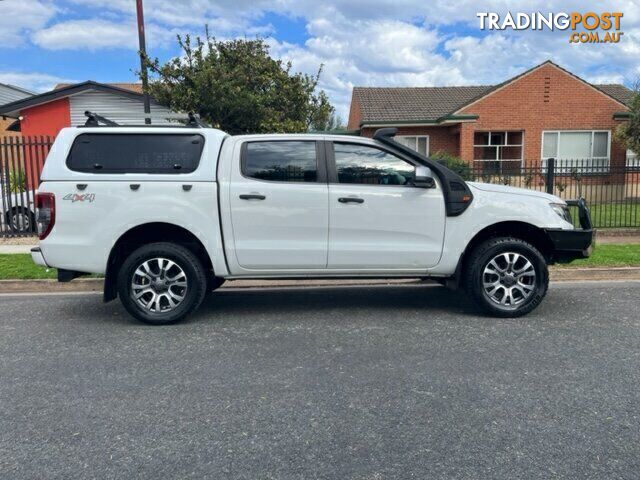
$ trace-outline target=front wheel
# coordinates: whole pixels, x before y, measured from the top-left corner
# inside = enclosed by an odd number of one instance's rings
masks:
[[[491,315],[499,317],[518,317],[529,313],[540,304],[547,292],[549,279],[547,264],[543,256],[534,246],[520,239],[508,237],[488,239],[474,249],[467,265],[465,282],[467,291],[481,308]]]
[[[123,263],[118,275],[118,293],[125,309],[133,316],[143,322],[156,325],[170,324],[181,320],[196,309],[203,301],[207,288],[207,273],[199,259],[189,249],[177,244],[161,242],[147,245],[139,248],[129,255]]]

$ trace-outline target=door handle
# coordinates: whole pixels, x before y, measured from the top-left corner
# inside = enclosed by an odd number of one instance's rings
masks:
[[[364,199],[355,197],[341,197],[337,200],[341,203],[357,203],[359,204],[364,203]]]
[[[243,194],[239,195],[239,198],[243,200],[264,200],[267,198],[263,195],[259,194]]]

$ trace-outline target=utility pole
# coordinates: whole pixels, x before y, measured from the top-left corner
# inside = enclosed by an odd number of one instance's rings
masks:
[[[145,119],[145,124],[151,124],[150,105],[150,100],[148,90],[148,74],[145,60],[146,52],[146,47],[144,21],[143,0],[136,0],[137,20],[138,25],[139,45],[141,68],[141,74]]]

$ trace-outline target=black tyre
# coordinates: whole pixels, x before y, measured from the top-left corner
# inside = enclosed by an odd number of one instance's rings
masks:
[[[6,219],[7,223],[14,232],[25,233],[35,232],[35,214],[28,209],[23,207],[16,207],[6,214]]]
[[[543,299],[548,289],[549,278],[547,265],[543,256],[534,246],[520,239],[508,237],[490,239],[478,245],[472,252],[466,266],[464,283],[467,291],[478,305],[489,314],[499,317],[517,317],[525,315],[537,307]]]
[[[126,258],[119,271],[117,284],[119,296],[126,310],[134,317],[143,322],[155,325],[171,324],[181,320],[198,308],[204,299],[207,288],[207,273],[199,259],[189,249],[177,244],[163,242],[151,244],[138,248]]]

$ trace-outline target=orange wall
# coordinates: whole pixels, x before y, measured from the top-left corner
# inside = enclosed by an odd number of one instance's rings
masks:
[[[62,128],[70,126],[71,122],[70,115],[70,106],[67,98],[63,98],[55,101],[25,109],[20,114],[25,118],[21,121],[21,131],[23,136],[39,135],[55,137]]]

